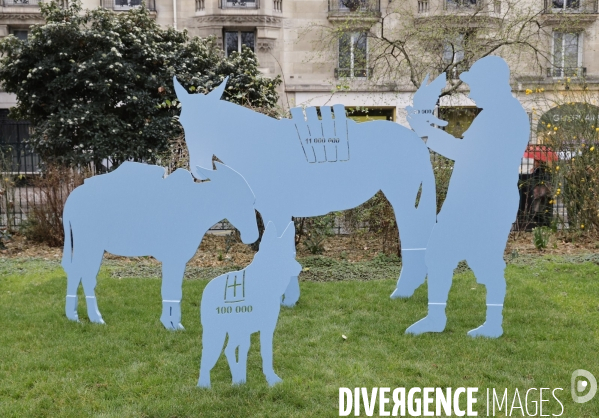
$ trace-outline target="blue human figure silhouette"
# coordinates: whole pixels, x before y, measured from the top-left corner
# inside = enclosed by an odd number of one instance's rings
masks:
[[[198,386],[207,388],[211,386],[210,372],[220,356],[227,334],[228,338],[225,353],[232,375],[233,384],[240,384],[246,381],[247,361],[251,333],[260,332],[260,346],[264,373],[270,386],[282,381],[273,370],[273,337],[280,310],[280,300],[291,278],[297,276],[302,268],[295,259],[295,247],[288,234],[294,235],[293,223],[289,223],[279,239],[273,222],[269,222],[264,233],[260,246],[260,250],[255,256],[251,264],[241,271],[230,272],[213,279],[204,290],[201,303],[201,321],[203,329],[201,366]]]
[[[481,326],[469,332],[469,336],[499,337],[502,333],[502,312],[506,289],[503,254],[511,227],[516,217],[519,202],[518,183],[519,165],[529,139],[529,119],[520,102],[512,96],[509,80],[510,74],[509,68],[503,59],[490,55],[475,62],[469,71],[461,74],[460,78],[469,85],[471,98],[482,110],[460,140],[430,124],[436,122],[431,114],[411,112],[408,117],[411,127],[422,137],[428,137],[426,144],[430,149],[455,161],[447,195],[428,243],[425,256],[428,273],[428,315],[407,329],[407,333],[441,332],[445,329],[446,321],[445,309],[454,269],[459,261],[465,260],[473,271],[478,282],[486,286],[487,321]],[[427,91],[424,83],[418,92]]]

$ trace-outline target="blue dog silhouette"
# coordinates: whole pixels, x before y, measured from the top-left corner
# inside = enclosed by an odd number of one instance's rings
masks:
[[[225,352],[232,375],[233,384],[246,383],[246,366],[251,334],[260,331],[260,343],[264,375],[271,386],[282,380],[273,371],[273,335],[278,319],[281,297],[285,291],[291,277],[299,275],[301,267],[295,259],[295,246],[288,244],[294,241],[287,236],[294,234],[293,223],[289,223],[281,237],[277,239],[277,230],[273,223],[269,222],[264,233],[260,246],[260,250],[255,256],[251,264],[243,270],[230,272],[213,279],[205,288],[201,303],[201,321],[203,329],[201,366],[198,386],[210,387],[210,372],[218,360],[227,334],[228,340]],[[238,348],[238,357],[235,353]]]

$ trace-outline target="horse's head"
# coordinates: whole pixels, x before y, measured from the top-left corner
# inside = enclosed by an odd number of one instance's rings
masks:
[[[219,134],[224,129],[221,123],[227,116],[221,108],[221,98],[227,84],[228,76],[222,83],[207,94],[189,94],[174,76],[173,80],[175,91],[178,99],[182,105],[181,112],[179,120],[183,127],[185,132],[185,139],[188,147],[190,158],[190,167],[212,167],[212,157],[216,154]],[[230,104],[226,102],[223,104]]]
[[[247,244],[255,242],[259,236],[254,205],[255,201],[255,197],[251,189],[246,181],[239,173],[227,166],[217,162],[216,165],[216,170],[210,170],[197,166],[196,170],[201,177],[211,181],[219,192],[218,202],[213,203],[222,205],[224,217],[236,228],[240,231],[242,241]]]

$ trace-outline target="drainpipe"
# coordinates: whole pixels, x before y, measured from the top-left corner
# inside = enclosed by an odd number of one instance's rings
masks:
[[[173,25],[175,30],[177,30],[177,9],[176,4],[177,6],[176,0],[173,0]]]

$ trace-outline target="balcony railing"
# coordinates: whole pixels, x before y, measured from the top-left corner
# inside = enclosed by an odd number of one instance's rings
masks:
[[[2,5],[3,7],[22,6],[38,6],[39,4],[39,0],[2,0]]]
[[[427,0],[418,0],[418,13],[425,13],[429,12],[429,1]]]
[[[547,77],[561,78],[566,77],[582,77],[582,78],[586,77],[587,70],[586,67],[548,67],[547,70]]]
[[[544,0],[544,13],[569,13],[594,14],[598,13],[598,0]]]
[[[329,0],[329,12],[340,13],[365,12],[380,12],[380,0]]]
[[[366,79],[371,77],[373,73],[373,68],[335,68],[334,72],[334,76],[336,79],[343,78],[366,78]]]
[[[103,0],[103,7],[107,9],[111,9],[117,11],[123,11],[130,10],[136,8],[141,7],[142,0]],[[147,9],[151,11],[156,11],[155,0],[143,0]]]
[[[228,8],[233,8],[240,9],[238,8],[247,9],[259,9],[260,5],[259,0],[219,0],[219,8],[223,9]]]
[[[283,1],[281,0],[274,0],[274,2],[273,6],[274,10],[278,12],[282,12]]]

